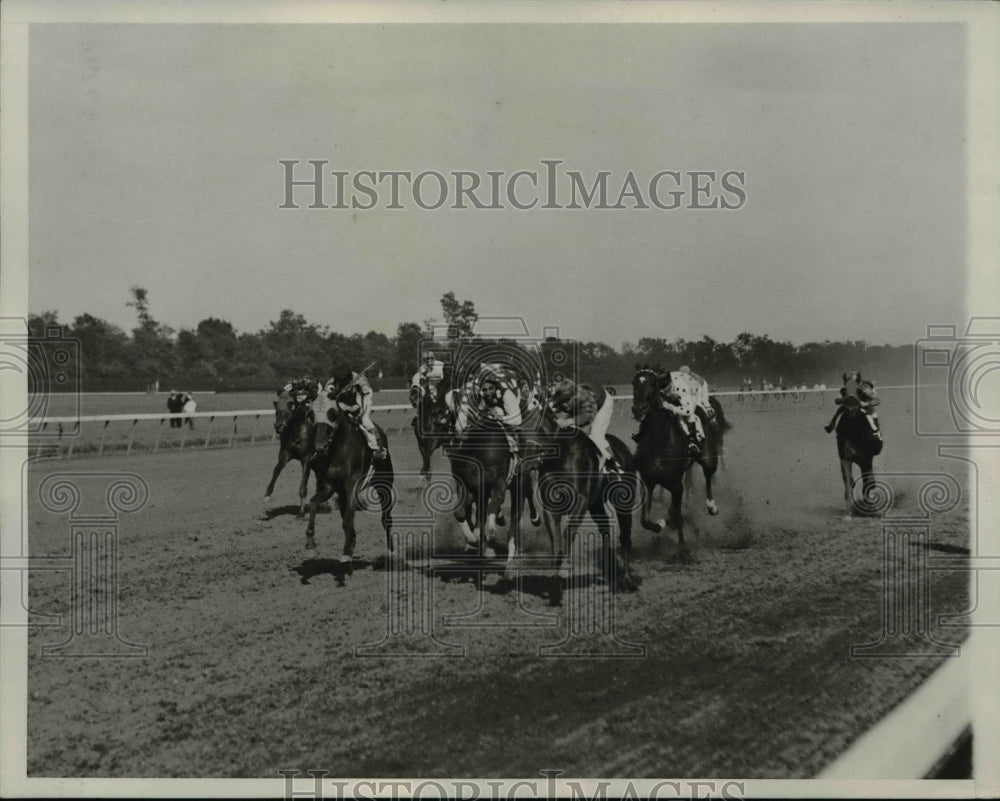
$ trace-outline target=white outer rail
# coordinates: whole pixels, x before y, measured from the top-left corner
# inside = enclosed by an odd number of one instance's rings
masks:
[[[156,420],[160,421],[172,419],[201,418],[232,418],[270,415],[274,414],[274,408],[258,410],[222,410],[207,412],[181,413],[154,413],[48,417],[37,422],[41,425],[75,423]],[[828,388],[824,389],[732,391],[710,393],[714,397],[737,396],[788,396],[805,393],[811,394],[835,391]],[[372,412],[410,411],[413,408],[408,404],[376,405],[372,407]],[[613,396],[616,401],[632,400],[633,394]],[[911,388],[903,386],[899,387],[886,387],[883,389]]]

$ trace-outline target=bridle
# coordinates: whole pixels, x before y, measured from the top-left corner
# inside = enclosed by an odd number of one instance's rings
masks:
[[[641,368],[636,372],[632,382],[634,394],[634,400],[632,408],[633,418],[641,423],[655,404],[659,396],[659,383],[660,377],[658,373],[651,368]],[[645,386],[648,381],[653,388],[653,398],[640,403],[635,400],[636,391],[639,385]]]

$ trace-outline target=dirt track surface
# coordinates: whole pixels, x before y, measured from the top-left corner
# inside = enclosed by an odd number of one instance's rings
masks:
[[[550,767],[574,776],[812,777],[918,685],[941,659],[851,659],[850,646],[878,641],[882,631],[883,539],[880,519],[844,520],[835,443],[821,428],[830,411],[810,406],[781,413],[732,411],[726,470],[718,480],[719,517],[705,514],[700,476],[685,507],[692,561],[675,562],[676,536],[636,531],[635,569],[644,580],[638,593],[615,595],[586,576],[560,609],[549,607],[545,574],[527,572],[517,590],[498,591],[499,573],[487,572],[480,588],[467,572],[427,572],[428,561],[410,551],[409,567],[385,560],[384,538],[375,515],[361,514],[354,574],[341,576],[336,564],[342,542],[338,515],[319,515],[316,552],[303,550],[305,523],[294,516],[299,466],[294,463],[280,479],[271,505],[261,500],[277,450],[269,445],[211,451],[38,462],[28,470],[30,545],[33,556],[69,555],[69,517],[44,510],[38,500],[38,485],[51,472],[120,471],[142,475],[151,493],[144,509],[121,517],[119,544],[119,635],[149,648],[148,658],[123,660],[41,658],[41,646],[65,641],[68,628],[32,628],[29,633],[28,776],[276,777],[278,769],[327,769],[333,777],[531,777]],[[940,642],[959,643],[966,635],[961,614],[943,628],[937,616],[967,609],[969,512],[963,464],[935,456],[936,443],[914,437],[906,393],[883,405],[888,442],[877,471],[953,473],[963,488],[963,501],[930,520],[928,558],[948,560],[930,574],[929,632]],[[397,480],[399,530],[429,529],[438,553],[457,547],[462,537],[446,514],[423,519],[416,447],[409,432],[391,437]],[[70,594],[66,571],[32,571],[29,607],[39,613],[66,613]],[[424,596],[437,641],[418,636],[386,641],[390,612]],[[581,601],[610,604],[613,637],[589,633],[578,614]],[[549,538],[526,523],[525,550],[546,554]],[[918,485],[908,485],[896,496],[896,511],[916,510]],[[357,656],[354,649],[381,642],[398,657]],[[616,418],[612,430],[628,442],[635,423]],[[458,653],[450,658],[405,658],[430,651]],[[438,556],[435,567],[456,564]],[[446,470],[439,452],[433,468]]]

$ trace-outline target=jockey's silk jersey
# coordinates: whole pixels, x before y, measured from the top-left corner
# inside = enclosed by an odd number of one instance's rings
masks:
[[[444,376],[444,363],[438,360],[434,360],[429,366],[426,362],[422,364],[414,375],[411,382],[411,386],[420,386],[421,380],[426,379],[434,382],[443,380]]]

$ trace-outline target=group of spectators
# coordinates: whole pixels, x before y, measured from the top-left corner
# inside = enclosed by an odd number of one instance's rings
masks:
[[[197,404],[192,392],[186,392],[182,393],[172,389],[167,400],[167,405],[168,411],[172,414],[178,414],[182,413],[193,414],[196,412]],[[185,422],[192,430],[194,427],[194,422],[192,417],[183,418],[170,418],[170,427],[175,428],[181,428]]]

